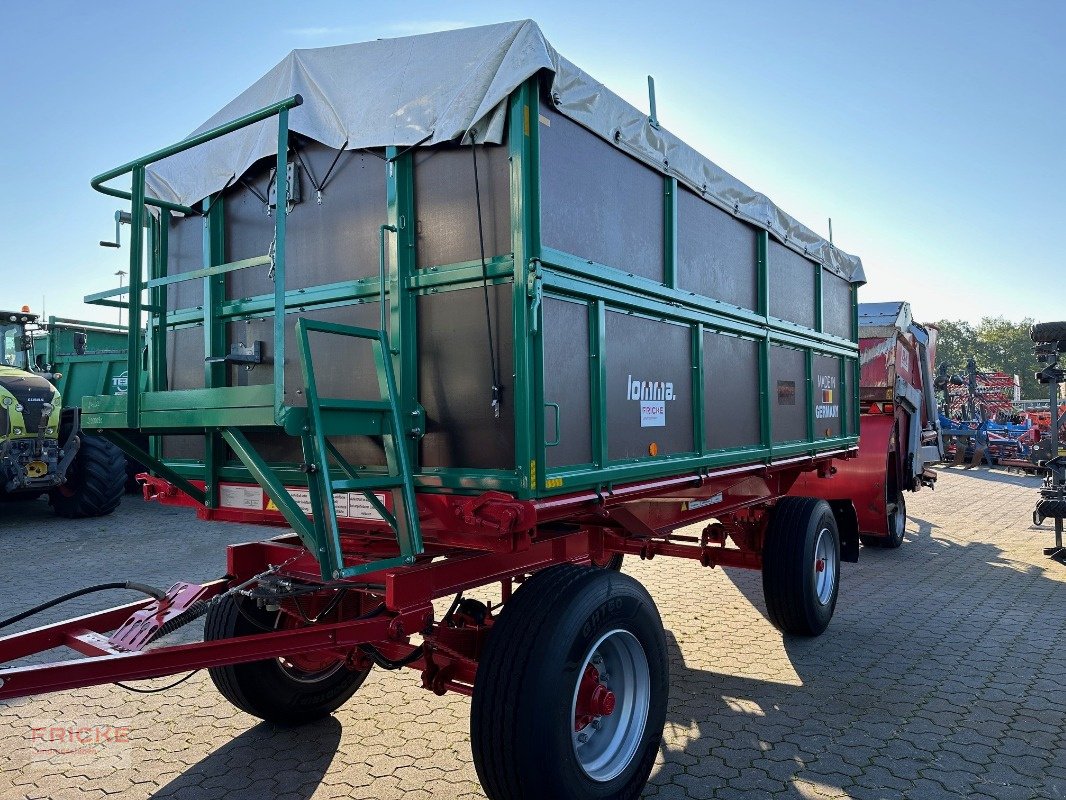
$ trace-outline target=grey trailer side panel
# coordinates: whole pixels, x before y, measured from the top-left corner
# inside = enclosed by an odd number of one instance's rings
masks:
[[[819,268],[814,262],[771,239],[769,245],[769,308],[771,316],[814,329],[816,321],[816,285],[815,270]]]
[[[316,143],[300,143],[300,160],[290,156],[300,201],[292,205],[286,220],[286,289],[298,289],[376,276],[379,268],[378,230],[385,220],[386,196],[386,165],[382,159],[366,152],[342,152],[324,189],[320,204],[306,170],[313,171],[316,183],[325,177],[337,151]],[[262,195],[269,198],[271,189],[271,163],[267,161],[256,165],[227,193],[224,206],[226,259],[232,261],[268,254],[274,235],[274,219],[260,197],[243,184],[251,185]],[[227,297],[240,298],[272,293],[275,289],[266,266],[228,273]]]
[[[806,360],[804,351],[773,344],[770,348],[770,380],[772,435],[773,444],[807,440],[807,413],[809,393],[807,387]]]
[[[852,324],[852,286],[845,280],[823,268],[822,272],[823,290],[823,324],[824,332],[849,340],[853,338]]]
[[[704,392],[703,406],[705,445],[709,450],[716,450],[759,446],[761,441],[759,367],[760,349],[759,342],[749,339],[707,330],[704,334],[703,367]]]
[[[757,230],[682,187],[677,194],[677,274],[678,288],[752,310],[756,310],[758,293]]]
[[[686,325],[664,322],[609,310],[606,315],[607,378],[606,403],[608,454],[611,461],[646,458],[652,454],[652,444],[658,455],[693,452],[691,328]]]
[[[443,147],[417,150],[414,157],[414,176],[417,266],[421,268],[473,261],[480,258],[479,232],[472,156],[470,147]],[[508,148],[503,146],[477,145],[479,183],[486,258],[511,254],[510,194]]]
[[[590,392],[589,308],[587,304],[546,297],[543,304],[544,390],[544,427],[546,443],[559,442],[546,448],[547,466],[552,467],[592,463],[591,399]]]
[[[419,362],[418,369],[419,396],[426,413],[426,431],[421,443],[422,465],[426,467],[462,467],[474,469],[515,469],[513,376],[514,356],[512,297],[513,283],[489,286],[494,347],[499,364],[498,376],[503,388],[500,417],[495,419],[491,406],[492,373],[482,287],[453,290],[420,296],[417,301]]]
[[[541,108],[540,132],[541,232],[543,245],[578,257],[661,283],[664,279],[664,180],[663,176],[565,117],[549,109]]]

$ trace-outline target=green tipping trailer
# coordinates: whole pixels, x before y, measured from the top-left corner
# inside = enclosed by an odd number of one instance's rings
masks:
[[[54,374],[56,387],[68,405],[80,406],[83,397],[103,395],[123,395],[127,393],[127,327],[108,323],[90,322],[50,316],[46,325],[33,332],[33,357],[38,368]],[[143,391],[144,379],[142,375],[141,386]]]
[[[126,330],[128,393],[84,397],[83,421],[150,468],[145,491],[163,503],[194,505],[204,517],[286,525],[292,533],[229,547],[225,579],[200,586],[179,583],[165,600],[148,602],[123,625],[118,611],[78,622],[111,635],[110,650],[77,662],[3,671],[0,698],[205,667],[224,696],[247,712],[279,723],[303,722],[330,713],[354,693],[371,667],[416,669],[426,689],[470,694],[473,759],[489,797],[637,797],[652,767],[665,721],[669,663],[659,612],[639,582],[612,569],[623,555],[689,557],[705,565],[761,569],[768,618],[787,634],[818,635],[837,605],[840,562],[858,556],[858,526],[851,500],[785,496],[803,472],[829,480],[835,459],[855,457],[858,441],[857,289],[864,281],[860,260],[844,253],[672,135],[654,118],[630,106],[556,52],[533,22],[528,21],[293,53],[189,137],[95,177],[96,190],[130,201],[129,284],[85,298],[148,320]],[[206,612],[204,643],[146,649],[145,644]],[[461,593],[495,584],[502,602],[489,605]],[[455,595],[448,614],[438,618],[432,602]],[[694,589],[700,613],[719,612]],[[130,175],[130,192],[107,184]]]

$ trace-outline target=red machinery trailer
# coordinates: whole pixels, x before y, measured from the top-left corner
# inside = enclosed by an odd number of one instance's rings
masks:
[[[936,475],[928,466],[943,459],[935,392],[933,366],[937,329],[914,323],[909,304],[905,302],[859,304],[860,368],[860,440],[859,457],[834,466],[836,473],[829,482],[802,476],[791,489],[793,494],[837,499],[846,497],[854,501],[862,543],[868,546],[897,548],[903,543],[906,521],[905,491],[918,491],[923,486],[934,487]]]
[[[131,200],[131,243],[129,285],[86,298],[148,316],[147,334],[129,329],[129,394],[85,399],[83,420],[149,468],[145,493],[163,502],[195,503],[205,516],[282,523],[293,529],[276,538],[229,547],[225,577],[205,585],[179,584],[144,601],[0,639],[0,663],[65,645],[86,658],[0,670],[0,699],[208,667],[215,686],[232,704],[264,719],[291,724],[329,715],[356,692],[372,667],[414,669],[428,690],[470,694],[473,761],[489,798],[636,798],[651,772],[665,723],[670,666],[661,619],[646,589],[616,568],[622,556],[691,558],[705,565],[761,569],[768,617],[787,634],[818,635],[833,617],[841,561],[858,558],[858,527],[852,501],[786,496],[803,474],[826,477],[858,448],[856,289],[864,281],[861,263],[813,233],[557,54],[528,21],[293,53],[189,138],[97,177],[95,188]],[[205,642],[167,646],[160,638],[203,615]],[[492,604],[462,595],[475,587],[499,591]],[[131,193],[105,183],[132,172]],[[432,603],[454,597],[443,615]],[[146,452],[134,434],[152,437]]]

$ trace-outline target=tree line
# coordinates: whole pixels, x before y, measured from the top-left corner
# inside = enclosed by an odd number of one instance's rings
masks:
[[[1029,317],[1015,323],[1002,317],[984,317],[976,325],[963,320],[941,320],[933,323],[939,330],[934,369],[945,362],[952,374],[964,373],[969,358],[974,357],[979,372],[1000,372],[1020,376],[1022,399],[1038,399],[1046,397],[1046,389],[1035,380],[1034,373],[1038,366],[1033,353],[1033,343],[1029,335],[1029,328],[1035,321]]]

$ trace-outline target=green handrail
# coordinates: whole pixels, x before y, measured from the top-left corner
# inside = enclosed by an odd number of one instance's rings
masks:
[[[104,194],[126,200],[133,200],[132,193],[102,185],[110,180],[171,156],[188,150],[207,142],[276,115],[280,112],[301,105],[303,100],[301,95],[297,94],[286,99],[264,107],[232,121],[186,139],[180,142],[153,152],[96,176],[91,181],[92,188]],[[158,207],[187,214],[198,214],[198,211],[190,207],[156,198],[145,198],[145,203]]]
[[[286,166],[288,150],[288,110],[302,104],[302,97],[298,94],[129,162],[92,178],[91,186],[100,193],[131,201],[130,221],[131,229],[129,284],[124,290],[110,290],[92,296],[92,301],[103,305],[128,305],[130,322],[128,333],[128,379],[133,386],[139,386],[141,373],[139,320],[144,309],[163,314],[166,310],[142,303],[141,294],[146,285],[142,275],[144,246],[141,231],[144,222],[146,205],[187,214],[200,214],[196,209],[176,203],[146,196],[146,170],[148,165],[274,116],[278,118],[276,189],[278,198],[287,198]],[[279,363],[284,363],[285,201],[279,203],[275,221],[275,312],[274,335],[275,357]],[[129,429],[139,428],[139,392],[130,392],[126,399],[126,424]],[[275,420],[281,422],[284,400],[284,373],[275,379]],[[103,185],[108,181],[131,172],[131,191],[127,192]],[[104,299],[119,294],[129,294],[128,304],[123,304]],[[165,273],[156,278],[153,288],[165,286],[167,277]],[[216,267],[241,268],[250,264],[228,265],[205,264],[207,268]],[[206,318],[214,312],[210,304],[205,304],[205,324],[213,321]]]

